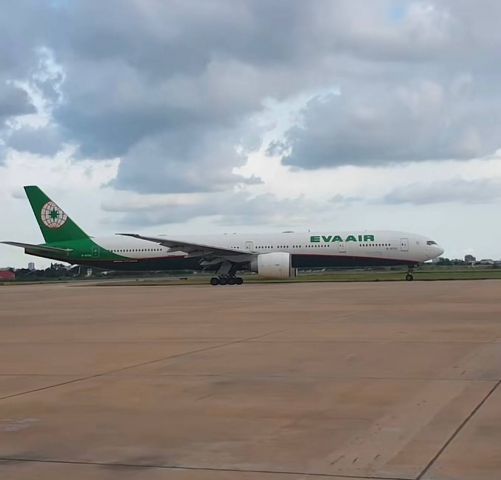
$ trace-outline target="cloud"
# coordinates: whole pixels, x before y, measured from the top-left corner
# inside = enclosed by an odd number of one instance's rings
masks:
[[[264,194],[252,196],[244,192],[234,193],[207,193],[197,197],[186,197],[180,201],[175,199],[152,197],[149,202],[138,202],[135,198],[132,203],[125,201],[109,201],[102,206],[105,211],[117,213],[126,212],[121,215],[120,223],[134,227],[138,227],[187,222],[191,220],[203,217],[214,217],[215,224],[224,226],[275,225],[291,226],[304,224],[307,220],[308,216],[316,207],[315,203],[307,201],[303,198],[287,199],[279,199],[271,194]]]
[[[76,145],[75,161],[121,159],[112,187],[143,193],[223,192],[231,199],[232,192],[261,178],[258,171],[251,180],[234,173],[269,136],[274,140],[272,151],[281,155],[286,166],[310,170],[349,165],[367,166],[447,159],[463,160],[483,155],[499,147],[501,119],[500,69],[494,61],[501,46],[501,36],[494,20],[501,9],[494,0],[481,9],[464,0],[406,1],[380,0],[367,3],[362,10],[354,1],[253,0],[173,1],[107,1],[37,2],[26,0],[8,3],[0,22],[0,40],[11,47],[0,53],[0,81],[24,82],[38,99],[37,110],[48,118],[42,125],[24,124],[1,134],[7,148],[52,156],[63,145]],[[281,131],[273,137],[273,121],[264,126],[255,119],[269,115],[269,103],[291,104],[299,97],[310,98],[298,119],[293,119],[283,138]],[[277,112],[275,122],[284,124],[283,113]],[[6,109],[6,119],[20,110]]]
[[[26,91],[20,88],[10,84],[0,85],[0,121],[5,121],[7,118],[22,115],[30,114],[35,112],[35,109]]]
[[[255,178],[248,179],[233,173],[231,168],[245,163],[245,155],[235,147],[238,137],[233,131],[218,131],[202,132],[184,129],[180,131],[164,132],[156,136],[148,137],[134,145],[122,159],[120,170],[114,184],[117,188],[128,189],[146,193],[168,193],[199,192],[225,190],[237,183],[257,183]],[[229,136],[233,137],[233,142],[227,140]]]
[[[245,162],[245,156],[229,153],[250,137],[262,134],[249,120],[264,110],[264,102],[271,97],[282,102],[306,91],[324,89],[344,79],[374,73],[373,63],[397,61],[420,62],[429,58],[429,51],[441,52],[448,46],[450,22],[444,8],[430,8],[411,2],[405,4],[404,13],[398,22],[392,21],[390,13],[395,4],[388,0],[372,3],[361,10],[348,1],[278,1],[216,0],[212,2],[124,2],[113,0],[105,3],[84,1],[25,6],[22,13],[13,5],[12,19],[18,31],[30,31],[31,43],[18,41],[17,49],[33,62],[23,72],[28,78],[35,62],[44,74],[31,79],[39,93],[52,104],[51,117],[65,143],[78,145],[80,158],[105,159],[123,157],[116,183],[117,187],[145,191],[176,187],[176,191],[209,190],[225,188],[242,180],[231,171]],[[196,169],[205,171],[206,181],[194,179]],[[11,71],[19,79],[24,62]],[[36,135],[31,135],[30,150],[36,150]],[[47,152],[47,144],[40,139],[40,152]],[[13,28],[7,25],[7,35]]]
[[[391,204],[400,204],[405,203],[417,205],[444,203],[453,202],[465,204],[482,204],[491,203],[501,198],[501,179],[477,179],[473,180],[455,179],[433,182],[429,184],[417,183],[410,184],[397,188],[393,190],[382,198],[383,202]]]
[[[468,159],[483,156],[496,150],[501,137],[501,114],[496,107],[501,99],[496,98],[492,105],[482,105],[482,90],[467,77],[456,77],[447,85],[429,81],[413,82],[403,85],[393,85],[389,82],[364,87],[349,85],[341,90],[341,94],[313,98],[305,107],[301,124],[293,127],[287,132],[285,141],[279,144],[284,153],[283,164],[309,169],[347,165],[376,165],[433,160]],[[272,153],[276,153],[276,145]]]
[[[28,152],[46,156],[53,156],[61,150],[63,141],[57,128],[52,125],[41,127],[34,127],[26,125],[11,131],[6,139],[6,143],[8,147],[20,152]]]
[[[398,3],[398,15],[392,14],[389,24],[371,10],[368,18],[362,17],[346,27],[351,32],[326,55],[335,65],[335,83],[341,95],[317,95],[306,105],[299,120],[287,132],[284,139],[277,138],[268,153],[281,155],[285,165],[306,169],[314,169],[347,165],[376,165],[451,159],[463,160],[485,155],[498,149],[501,136],[500,94],[497,86],[501,78],[501,69],[493,65],[494,51],[501,46],[501,36],[492,26],[492,12],[501,12],[497,2],[486,2],[495,10],[475,9],[467,2],[434,1]],[[394,3],[389,12],[394,12],[397,7]],[[381,3],[376,5],[381,14]]]

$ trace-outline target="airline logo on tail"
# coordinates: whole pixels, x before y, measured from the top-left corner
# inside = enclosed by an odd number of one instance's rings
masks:
[[[67,216],[64,211],[60,208],[53,202],[49,201],[43,205],[40,213],[43,224],[47,227],[51,229],[58,229],[62,227],[66,222]]]

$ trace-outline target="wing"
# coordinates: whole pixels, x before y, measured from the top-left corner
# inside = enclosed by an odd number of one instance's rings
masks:
[[[68,249],[32,244],[18,242],[8,241],[4,241],[0,243],[1,243],[18,247],[24,248],[35,253],[48,254],[67,254],[72,251],[72,249]]]
[[[222,248],[209,245],[195,243],[165,238],[166,237],[157,237],[143,236],[138,234],[124,233],[119,233],[118,235],[128,236],[139,239],[148,241],[162,245],[174,250],[185,252],[191,257],[200,256],[208,256],[225,257],[232,256],[249,255],[249,252],[233,249]]]

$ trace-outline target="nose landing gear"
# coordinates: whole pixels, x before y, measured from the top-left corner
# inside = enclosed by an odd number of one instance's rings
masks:
[[[413,281],[414,279],[414,274],[413,276],[414,271],[414,267],[413,266],[409,266],[408,269],[408,271],[405,277],[405,280],[408,281]]]

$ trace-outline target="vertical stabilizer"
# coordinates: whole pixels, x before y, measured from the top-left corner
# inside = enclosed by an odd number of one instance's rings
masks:
[[[24,188],[46,243],[60,242],[88,238],[88,235],[55,203],[37,186],[25,186]]]

